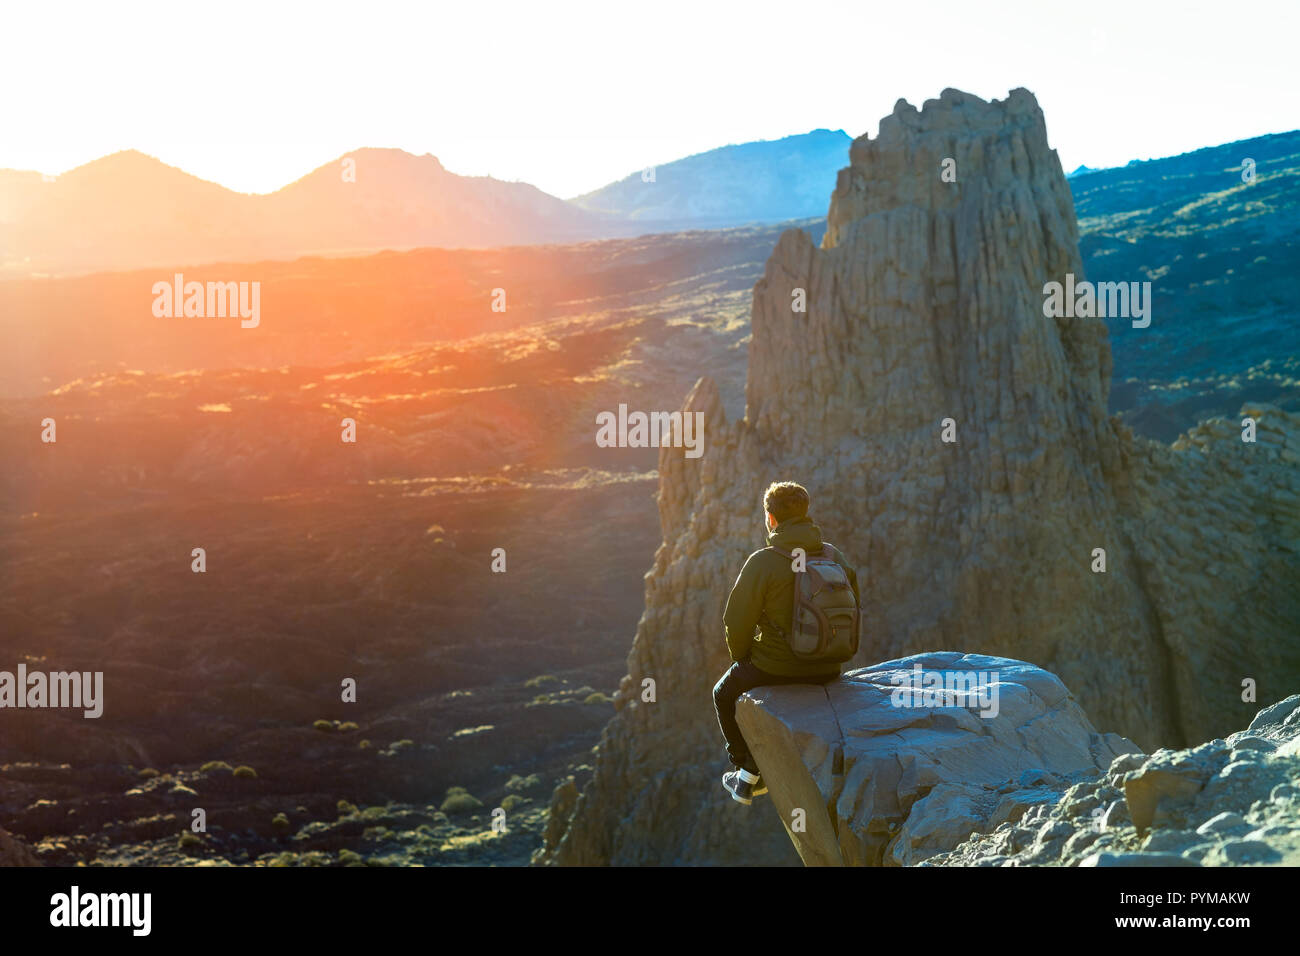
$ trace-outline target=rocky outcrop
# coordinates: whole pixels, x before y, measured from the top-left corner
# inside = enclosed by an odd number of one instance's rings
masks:
[[[30,848],[23,842],[0,827],[0,867],[34,867],[42,865]]]
[[[737,718],[768,786],[778,816],[805,865],[911,865],[954,847],[972,835],[1020,818],[1028,809],[1054,801],[1070,782],[1098,776],[1121,754],[1141,754],[1131,742],[1114,734],[1099,735],[1059,678],[1022,661],[949,652],[914,656],[851,671],[832,684],[758,688],[738,702]],[[979,684],[980,694],[915,696],[903,692],[916,669],[957,689]]]
[[[1161,750],[1148,756],[1131,754],[1116,759],[1105,775],[1070,787],[1058,803],[1037,808],[1020,820],[1003,824],[927,861],[931,865],[1069,865],[1092,866],[1300,865],[1300,694],[1261,710],[1247,729],[1187,750]]]
[[[724,600],[746,555],[762,545],[760,491],[771,480],[796,479],[811,489],[814,518],[859,567],[866,635],[855,665],[955,648],[1029,661],[1060,676],[1098,727],[1125,735],[1145,750],[1206,740],[1248,721],[1243,681],[1254,681],[1259,699],[1279,699],[1300,684],[1300,645],[1292,639],[1300,613],[1300,474],[1300,419],[1268,407],[1252,408],[1259,440],[1248,444],[1224,423],[1202,426],[1171,447],[1141,439],[1106,413],[1111,365],[1106,322],[1099,318],[1044,318],[1044,285],[1083,275],[1070,194],[1034,97],[1022,89],[992,104],[950,89],[920,110],[900,101],[875,138],[858,138],[838,179],[821,248],[795,229],[782,235],[754,292],[745,418],[728,422],[715,384],[701,378],[685,405],[704,414],[705,455],[687,460],[680,449],[661,449],[659,507],[664,538],[646,582],[646,601],[617,704],[621,708],[604,732],[596,769],[565,830],[540,856],[551,863],[798,863],[774,814],[735,806],[718,787],[723,761],[708,690],[728,662],[719,624]]]

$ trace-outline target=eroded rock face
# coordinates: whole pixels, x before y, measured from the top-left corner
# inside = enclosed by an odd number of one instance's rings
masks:
[[[827,686],[762,687],[740,698],[737,718],[761,769],[778,816],[806,865],[912,865],[1024,814],[1029,808],[1054,801],[1071,782],[1097,777],[1122,753],[1140,753],[1131,742],[1114,734],[1100,735],[1058,678],[1028,663],[1000,658],[951,652],[919,655],[851,671]],[[913,699],[899,690],[918,666],[928,675],[988,675],[980,696],[964,698]]]
[[[0,867],[32,867],[42,865],[30,848],[24,843],[4,830],[0,828]]]
[[[1259,442],[1245,444],[1236,425],[1207,422],[1169,448],[1140,438],[1106,415],[1111,363],[1105,319],[1044,317],[1044,284],[1083,274],[1070,194],[1033,95],[1021,89],[992,104],[950,89],[919,111],[901,101],[876,138],[856,140],[831,202],[828,231],[819,249],[799,230],[783,233],[754,292],[745,419],[727,421],[715,384],[701,378],[685,405],[706,415],[704,456],[686,460],[681,449],[661,449],[659,503],[664,538],[646,582],[646,600],[614,718],[604,733],[596,769],[563,835],[543,849],[542,860],[557,863],[797,863],[789,842],[771,814],[740,810],[719,788],[723,758],[708,691],[728,662],[719,621],[726,596],[747,554],[763,545],[760,493],[771,480],[798,480],[811,490],[813,518],[857,566],[863,587],[865,636],[856,666],[949,647],[1029,661],[1059,676],[1099,728],[1123,734],[1146,750],[1204,740],[1246,723],[1251,707],[1240,700],[1242,679],[1258,681],[1258,699],[1278,699],[1299,686],[1300,542],[1300,419],[1268,407],[1254,408]],[[642,698],[646,679],[655,681],[655,701]]]
[[[1102,776],[1072,786],[1057,804],[1019,821],[999,826],[927,861],[931,865],[1070,865],[1093,866],[1300,865],[1300,695],[1295,695],[1260,711],[1247,729],[1187,750],[1160,750],[1150,755],[1119,757]]]

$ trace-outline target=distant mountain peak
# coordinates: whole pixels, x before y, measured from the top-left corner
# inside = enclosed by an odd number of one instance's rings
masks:
[[[137,189],[146,185],[156,185],[162,182],[198,184],[225,191],[224,187],[168,164],[156,157],[133,148],[123,150],[98,158],[59,175],[56,181],[61,184],[73,184],[81,188],[91,184],[96,188],[108,190]]]
[[[158,158],[147,154],[137,149],[132,148],[118,151],[90,161],[69,171],[67,175],[90,171],[109,170],[116,171],[124,169],[169,167]]]
[[[824,215],[837,171],[848,164],[851,137],[842,130],[817,129],[776,139],[726,145],[654,167],[653,180],[643,171],[636,171],[618,181],[570,200],[573,204],[599,214],[649,223],[672,223],[680,227],[779,221]]]
[[[144,167],[164,167],[184,172],[177,167],[170,166],[159,158],[134,148],[129,148],[112,153],[84,164],[76,169],[99,168]]]
[[[346,158],[366,158],[394,164],[398,163],[433,167],[441,171],[445,171],[445,167],[436,156],[428,152],[418,155],[399,148],[391,147],[362,147],[348,152],[339,157],[335,162],[340,162]]]

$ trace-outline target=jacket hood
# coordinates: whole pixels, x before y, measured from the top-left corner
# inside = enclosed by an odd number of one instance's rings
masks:
[[[820,529],[811,519],[806,517],[787,519],[779,523],[775,531],[767,531],[767,544],[788,552],[797,547],[803,548],[808,554],[821,549],[823,541]]]

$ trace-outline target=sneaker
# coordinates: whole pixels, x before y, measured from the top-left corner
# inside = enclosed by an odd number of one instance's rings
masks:
[[[733,799],[745,805],[751,805],[754,794],[754,787],[760,780],[759,776],[752,774],[744,769],[724,773],[722,780],[724,787],[731,795]]]
[[[753,785],[752,796],[757,797],[768,793],[768,789],[760,773],[757,777],[757,781]]]

